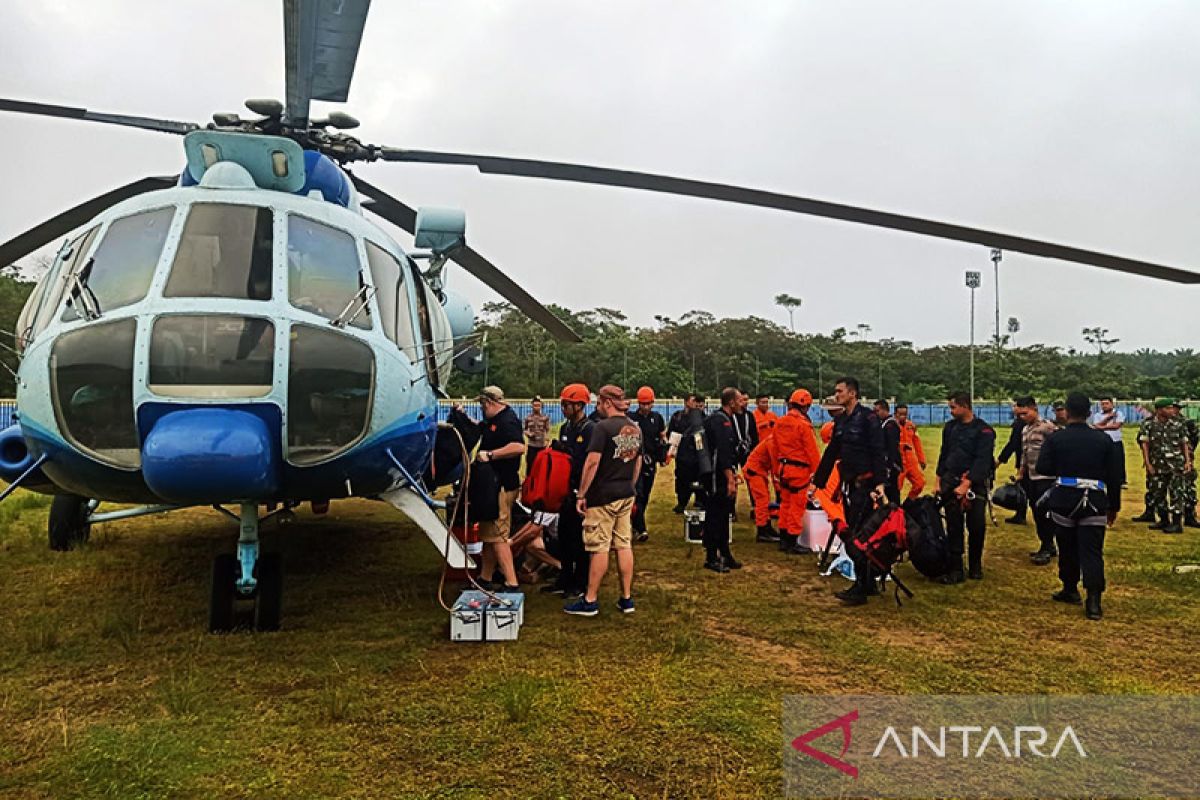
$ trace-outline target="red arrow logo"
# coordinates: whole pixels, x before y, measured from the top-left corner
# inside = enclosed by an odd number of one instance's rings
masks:
[[[851,742],[851,724],[859,718],[858,709],[803,734],[792,741],[792,745],[794,749],[844,773],[855,779],[858,777],[858,768],[840,759],[848,752]],[[820,738],[837,729],[841,729],[843,734],[843,743],[841,753],[836,757],[812,747],[807,743]]]

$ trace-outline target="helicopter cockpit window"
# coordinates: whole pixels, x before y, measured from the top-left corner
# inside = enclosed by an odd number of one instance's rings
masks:
[[[140,450],[134,415],[133,396],[133,361],[136,320],[122,319],[112,322],[104,322],[60,335],[53,343],[50,362],[53,406],[60,429],[68,441],[102,460],[121,467],[136,468],[140,466]]]
[[[216,297],[261,300],[269,300],[272,294],[272,213],[269,208],[209,203],[198,203],[191,206],[164,292],[164,297]]]
[[[418,356],[412,317],[403,280],[403,270],[399,262],[384,249],[369,241],[366,245],[367,256],[382,318],[381,322],[385,334],[405,352],[411,361],[417,362]]]
[[[206,315],[163,316],[155,321],[151,338],[148,388],[157,395],[196,398],[236,398],[264,396],[271,391],[273,379],[274,345],[274,326],[269,320],[250,317]]]
[[[174,214],[174,207],[169,207],[132,215],[112,222],[93,255],[85,261],[75,264],[73,286],[67,287],[71,305],[64,312],[62,319],[66,321],[77,319],[79,315],[75,306],[88,301],[77,299],[81,288],[94,303],[95,310],[101,314],[139,301],[146,295]]]
[[[310,464],[324,460],[349,447],[365,434],[370,419],[374,358],[369,346],[342,333],[303,325],[292,327],[288,395],[288,459],[295,464]]]
[[[354,318],[348,324],[364,329],[371,328],[369,312],[364,301],[366,295],[355,240],[350,234],[298,215],[290,215],[288,227],[288,265],[290,302],[297,307],[318,314],[331,320]]]
[[[68,278],[84,257],[94,240],[98,227],[94,227],[70,242],[67,257],[55,264],[45,278],[46,288],[38,311],[34,320],[31,338],[45,328],[54,317],[60,306]]]

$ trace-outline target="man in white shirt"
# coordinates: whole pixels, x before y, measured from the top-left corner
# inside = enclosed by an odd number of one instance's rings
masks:
[[[1116,408],[1112,398],[1102,398],[1100,402],[1101,410],[1092,415],[1090,421],[1091,427],[1103,431],[1115,442],[1120,443],[1122,439],[1121,429],[1125,420],[1124,415]]]

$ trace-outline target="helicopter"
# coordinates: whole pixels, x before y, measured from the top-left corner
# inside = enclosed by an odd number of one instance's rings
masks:
[[[470,566],[469,556],[443,523],[432,490],[457,474],[427,475],[438,437],[454,435],[438,424],[437,404],[454,369],[475,370],[480,364],[470,303],[447,287],[449,265],[459,265],[562,341],[580,341],[568,326],[466,242],[465,214],[455,209],[412,207],[352,172],[355,163],[386,162],[468,166],[487,174],[611,186],[715,200],[828,218],[1010,250],[1182,283],[1200,283],[1200,275],[1185,270],[1018,236],[751,188],[597,166],[373,145],[349,134],[360,122],[344,112],[312,117],[311,101],[347,102],[370,0],[284,0],[285,100],[255,99],[245,103],[253,118],[218,112],[207,125],[0,98],[0,111],[123,126],[182,137],[185,166],[178,175],[144,177],[80,204],[0,245],[0,266],[66,237],[21,313],[15,334],[22,356],[17,375],[18,422],[0,434],[0,477],[10,483],[0,499],[20,487],[53,495],[48,526],[50,547],[65,550],[85,540],[95,523],[208,505],[238,521],[237,547],[214,558],[209,607],[209,630],[230,630],[238,601],[253,602],[256,629],[278,629],[282,605],[282,565],[277,555],[260,551],[260,524],[307,501],[317,510],[346,497],[381,497],[414,520],[453,567]],[[367,212],[415,237],[407,252]],[[101,503],[135,505],[101,512]]]

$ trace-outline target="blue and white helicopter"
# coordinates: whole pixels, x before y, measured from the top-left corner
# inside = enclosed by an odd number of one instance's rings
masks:
[[[94,523],[188,507],[212,506],[240,522],[236,553],[218,555],[213,567],[209,627],[216,631],[232,628],[237,599],[253,600],[256,629],[272,630],[280,624],[282,569],[277,556],[259,551],[259,523],[307,500],[320,509],[333,498],[382,496],[414,520],[455,567],[470,561],[437,514],[431,483],[425,476],[438,438],[437,404],[453,368],[477,368],[471,306],[446,288],[446,268],[455,261],[562,340],[579,340],[567,326],[465,242],[465,216],[456,210],[412,208],[344,168],[362,160],[468,165],[493,174],[580,182],[694,196],[844,220],[1007,249],[1186,283],[1200,282],[1200,275],[1174,268],[987,231],[748,188],[574,164],[384,147],[366,144],[344,132],[359,123],[344,112],[310,119],[310,100],[346,101],[370,0],[284,0],[287,101],[247,100],[253,119],[218,113],[207,126],[0,98],[0,111],[91,121],[182,135],[186,165],[179,176],[143,178],[85,202],[0,245],[0,265],[10,264],[60,237],[67,237],[19,317],[18,422],[0,434],[0,477],[10,482],[1,499],[19,486],[54,495],[49,522],[50,547],[65,550],[86,539]],[[362,211],[368,210],[415,236],[414,251],[406,252]],[[103,512],[101,502],[137,505]]]

